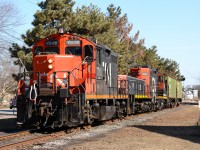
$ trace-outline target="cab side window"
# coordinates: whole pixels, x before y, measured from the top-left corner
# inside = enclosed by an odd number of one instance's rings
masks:
[[[91,45],[88,45],[84,46],[85,57],[88,57],[86,56],[93,58],[93,47]]]
[[[84,48],[84,52],[85,56],[84,57],[85,61],[91,63],[93,59],[93,47],[90,45],[85,45]]]

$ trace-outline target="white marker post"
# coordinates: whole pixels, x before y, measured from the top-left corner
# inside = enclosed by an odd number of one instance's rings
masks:
[[[198,100],[199,110],[200,108],[200,100]]]

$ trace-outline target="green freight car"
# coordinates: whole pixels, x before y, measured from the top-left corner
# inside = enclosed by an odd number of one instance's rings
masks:
[[[169,76],[166,76],[167,95],[170,100],[174,102],[181,102],[182,100],[182,85],[181,81],[179,81]]]
[[[182,100],[183,95],[182,92],[182,85],[181,81],[175,81],[177,82],[176,86],[177,84],[177,99],[180,103]]]

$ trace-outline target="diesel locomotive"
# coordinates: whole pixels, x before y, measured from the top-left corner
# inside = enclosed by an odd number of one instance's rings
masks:
[[[105,45],[101,45],[91,40],[75,34],[60,33],[58,34],[54,34],[40,40],[34,45],[32,50],[33,56],[33,71],[29,72],[24,72],[22,78],[18,83],[17,106],[17,121],[18,125],[27,127],[34,126],[38,128],[49,127],[53,128],[67,126],[77,126],[83,124],[90,124],[96,121],[102,121],[114,118],[121,117],[139,112],[143,112],[154,111],[166,107],[175,106],[181,101],[182,95],[181,90],[182,92],[181,82],[174,79],[164,74],[160,74],[154,69],[148,66],[135,66],[130,69],[130,75],[118,75],[117,54]]]

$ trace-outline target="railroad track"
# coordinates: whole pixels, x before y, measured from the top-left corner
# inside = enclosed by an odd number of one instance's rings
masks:
[[[64,135],[68,135],[69,136],[75,134],[77,130],[78,131],[82,129],[82,130],[86,130],[90,128],[92,126],[88,125],[84,125],[86,126],[78,127],[73,127],[66,129],[61,129],[58,131],[53,131],[55,132],[49,131],[41,131],[41,132],[37,130],[22,131],[20,132],[7,135],[3,136],[0,137],[0,150],[7,150],[15,148],[24,147],[22,146],[27,146],[31,145],[36,144],[57,138]],[[35,133],[37,134],[32,134]]]
[[[16,138],[16,137],[25,135],[30,134],[30,131],[21,131],[19,132],[6,135],[0,137],[0,141],[7,140],[12,138]]]
[[[40,143],[42,140],[43,142],[50,139],[56,138],[65,134],[66,134],[66,131],[60,131],[55,133],[45,134],[32,135],[29,137],[27,137],[23,139],[23,138],[19,140],[15,140],[2,145],[0,145],[0,150],[6,150],[4,149],[8,150],[14,148],[26,146],[38,143]],[[21,135],[26,135],[30,134],[30,131],[24,131],[24,132],[13,134],[1,137],[0,140],[0,141],[13,138],[19,137]]]

